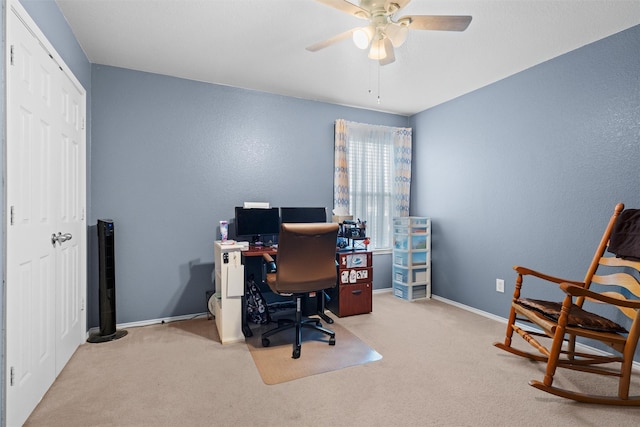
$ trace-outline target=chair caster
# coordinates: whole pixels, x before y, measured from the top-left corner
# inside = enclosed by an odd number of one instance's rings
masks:
[[[329,340],[329,345],[334,346],[336,342],[335,337],[336,336],[331,336]]]
[[[293,351],[292,358],[297,359],[299,358],[301,353],[301,348],[299,347],[295,347]]]
[[[270,340],[267,338],[262,338],[262,346],[265,347],[269,347],[270,345]]]

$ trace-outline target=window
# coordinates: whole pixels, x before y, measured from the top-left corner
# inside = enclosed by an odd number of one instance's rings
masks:
[[[410,185],[411,177],[411,129],[373,125],[337,120],[335,127],[334,210],[352,215],[355,220],[359,219],[366,222],[367,236],[371,238],[372,249],[387,249],[392,247],[392,217],[409,216]]]

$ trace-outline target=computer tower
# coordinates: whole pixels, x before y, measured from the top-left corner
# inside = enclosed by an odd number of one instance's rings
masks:
[[[100,325],[99,332],[90,335],[88,342],[103,342],[118,339],[126,335],[128,331],[122,330],[116,330],[116,298],[115,275],[115,232],[113,220],[107,219],[97,220],[98,248],[99,278],[99,321]]]

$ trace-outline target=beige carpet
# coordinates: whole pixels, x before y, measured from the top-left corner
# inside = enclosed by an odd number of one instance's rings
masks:
[[[270,336],[270,347],[262,347],[261,340],[261,333],[275,327],[274,323],[253,329],[253,336],[246,339],[248,348],[264,383],[270,385],[282,383],[313,375],[337,370],[347,367],[379,360],[383,357],[363,342],[359,338],[337,323],[330,324],[322,323],[336,333],[336,346],[329,346],[327,336],[319,332],[304,328],[302,332],[303,341],[300,359],[293,359],[292,354],[295,330],[292,329]]]
[[[398,299],[389,293],[374,294],[373,310],[370,314],[340,318],[337,322],[384,356],[381,360],[274,385],[263,383],[246,343],[220,344],[213,320],[201,319],[128,329],[130,334],[116,342],[81,345],[27,422],[25,427],[163,427],[184,426],[339,427],[506,427],[521,426],[638,427],[640,418],[640,409],[580,404],[539,391],[528,385],[529,380],[543,378],[545,366],[528,361],[495,348],[491,343],[504,338],[505,324],[434,300],[410,302]],[[556,376],[559,385],[587,392],[600,388],[615,392],[614,379],[563,370]],[[632,394],[640,395],[640,372],[632,379]],[[309,352],[303,343],[302,361]]]

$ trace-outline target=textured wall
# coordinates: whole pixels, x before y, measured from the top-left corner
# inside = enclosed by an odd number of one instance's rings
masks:
[[[415,137],[413,211],[433,217],[433,292],[438,295],[506,318],[516,278],[511,266],[518,264],[569,279],[582,280],[615,204],[620,201],[632,208],[640,207],[640,25],[569,53],[462,97],[423,112],[411,118]],[[495,292],[495,278],[505,278],[505,294]]]
[[[205,292],[212,288],[213,242],[216,238],[218,221],[233,219],[235,207],[246,201],[268,201],[273,206],[325,206],[330,212],[333,202],[333,123],[337,118],[395,126],[407,126],[407,117],[350,108],[105,66],[94,65],[92,76],[93,99],[92,204],[90,224],[103,217],[115,220],[117,310],[119,323],[195,313],[205,311]],[[90,290],[98,285],[89,283]]]

